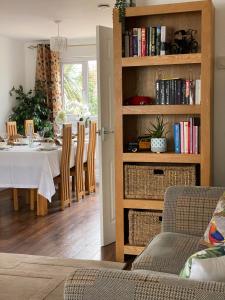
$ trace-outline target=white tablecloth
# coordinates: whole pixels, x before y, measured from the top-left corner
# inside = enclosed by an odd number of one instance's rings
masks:
[[[61,147],[53,151],[41,151],[36,148],[29,148],[29,146],[15,146],[9,150],[0,150],[0,188],[33,188],[38,189],[38,193],[43,196],[50,201],[52,197],[55,193],[55,187],[53,178],[59,175],[60,173]],[[72,148],[71,155],[71,167],[74,166],[75,153],[76,149],[76,142]]]

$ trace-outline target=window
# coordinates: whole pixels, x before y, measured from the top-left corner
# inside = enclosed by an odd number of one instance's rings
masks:
[[[79,117],[84,117],[84,118],[92,116],[93,117],[97,116],[97,65],[95,60],[91,60],[89,61],[73,63],[62,63],[62,87],[63,95],[64,109],[68,115],[73,115]]]

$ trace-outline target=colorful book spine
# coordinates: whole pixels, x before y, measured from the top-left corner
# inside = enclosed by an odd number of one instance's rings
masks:
[[[198,154],[199,152],[199,127],[197,126],[193,126],[193,152],[194,154]]]
[[[160,94],[159,92],[160,96],[160,104],[164,105],[166,104],[165,97],[165,80],[161,80],[160,83]]]
[[[161,26],[161,38],[160,51],[160,55],[166,55],[166,26]]]
[[[151,27],[151,56],[155,56],[156,54],[156,27]]]
[[[130,43],[129,38],[130,40],[129,33],[130,32],[126,31],[124,39],[125,39],[125,57],[129,57],[130,55],[130,46],[129,48]]]
[[[194,80],[190,80],[190,91],[189,104],[192,105],[195,103],[195,82]]]
[[[157,80],[155,86],[155,93],[156,95],[155,100],[155,104],[158,105],[160,104],[160,80]]]
[[[190,124],[189,140],[190,144],[190,149],[189,153],[192,154],[193,154],[193,118],[190,118],[189,122]]]
[[[199,79],[198,78],[195,82],[195,104],[200,105],[201,101],[201,80]]]
[[[189,153],[189,145],[188,147],[189,143],[189,122],[185,121],[184,124],[184,153],[187,154]]]
[[[147,27],[146,30],[146,56],[149,56],[149,27]]]
[[[170,80],[166,80],[164,81],[165,87],[165,104],[168,105],[170,104]]]
[[[185,100],[186,104],[189,104],[190,96],[190,80],[186,80],[186,83],[185,87],[186,85],[185,97],[186,99]]]
[[[141,57],[142,55],[142,32],[141,28],[138,28],[138,57]]]
[[[180,139],[181,151],[182,155],[184,152],[184,122],[180,122]]]
[[[129,31],[129,54],[131,58],[133,55],[133,38],[132,31]]]
[[[186,80],[181,80],[181,91],[180,104],[186,104]]]
[[[146,56],[146,28],[141,28],[141,56]]]
[[[161,45],[161,26],[157,26],[156,29],[156,55],[158,56],[160,55]]]
[[[133,39],[132,39],[133,41],[133,55],[134,57],[138,56],[138,28],[133,28],[133,37],[132,35]]]
[[[180,134],[180,125],[179,123],[175,123],[174,126],[174,143],[175,153],[181,153],[181,145],[180,141],[181,143]]]

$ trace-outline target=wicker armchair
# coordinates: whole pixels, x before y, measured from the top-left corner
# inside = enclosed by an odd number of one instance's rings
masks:
[[[133,263],[132,271],[123,271],[83,269],[76,270],[68,279],[65,285],[65,300],[80,299],[95,299],[101,300],[106,299],[119,300],[123,299],[142,300],[148,299],[171,300],[214,300],[225,299],[225,283],[213,282],[203,282],[184,279],[179,278],[178,275],[186,260],[190,255],[199,250],[201,239],[214,210],[219,198],[225,190],[225,188],[182,187],[170,187],[165,194],[165,207],[163,217],[162,232],[152,240],[140,256]]]

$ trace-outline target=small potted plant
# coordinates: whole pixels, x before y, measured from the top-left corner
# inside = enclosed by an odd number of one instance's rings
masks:
[[[167,143],[166,134],[167,136],[166,128],[166,124],[161,116],[157,116],[155,124],[151,123],[152,128],[151,129],[147,129],[151,138],[151,151],[155,153],[162,153],[167,151]]]
[[[126,15],[126,7],[131,7],[136,6],[136,0],[116,0],[115,7],[115,8],[119,9],[119,20],[122,24],[123,23]]]

